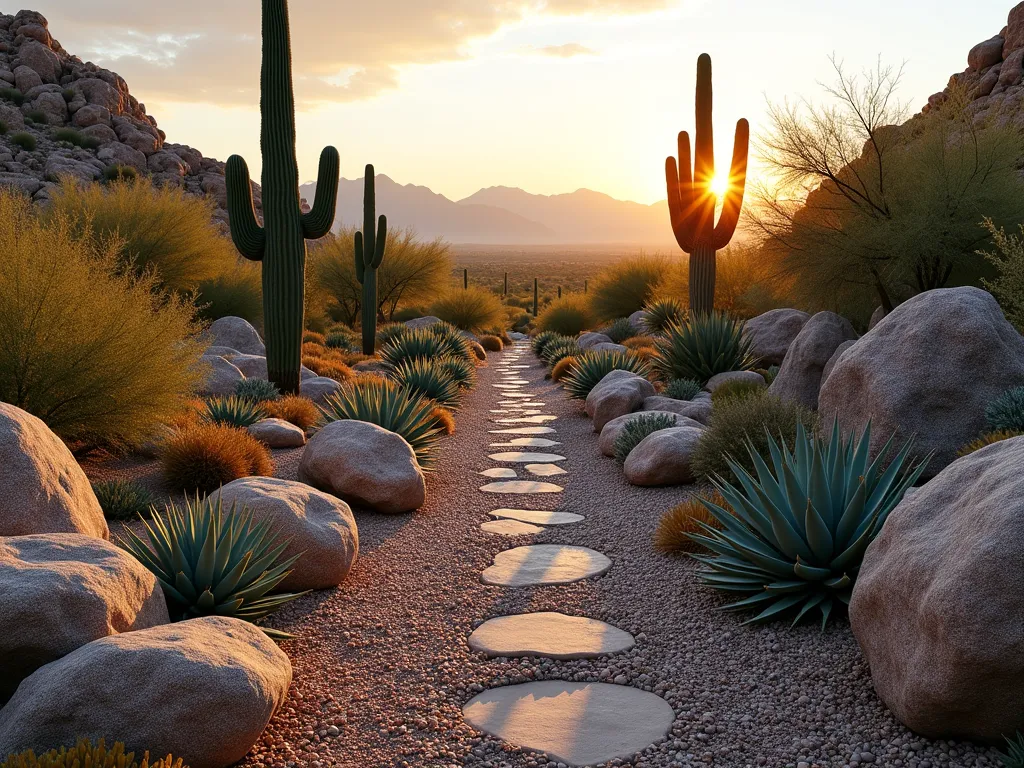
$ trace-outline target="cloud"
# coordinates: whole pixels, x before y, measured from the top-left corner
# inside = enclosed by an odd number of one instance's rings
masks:
[[[570,58],[580,56],[589,56],[596,55],[598,51],[578,43],[567,43],[567,44],[547,46],[533,49],[538,53],[547,56],[563,58]]]
[[[672,6],[679,0],[376,0],[372,2],[325,0],[300,0],[290,4],[290,18],[297,100],[305,108],[321,103],[365,99],[397,85],[400,67],[465,59],[468,42],[490,36],[505,26],[537,18],[644,14]],[[119,72],[138,95],[152,99],[251,105],[258,94],[260,59],[260,19],[255,0],[179,0],[171,7],[137,0],[37,0],[37,5],[50,22],[51,32],[68,50]],[[540,49],[547,55],[583,55],[587,49],[573,44]]]

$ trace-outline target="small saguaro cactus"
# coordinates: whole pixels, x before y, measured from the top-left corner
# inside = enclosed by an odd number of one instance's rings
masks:
[[[503,296],[508,296],[508,275],[507,270],[504,274],[503,292]]]
[[[383,261],[387,236],[387,220],[385,215],[381,215],[375,223],[375,196],[374,169],[372,165],[367,165],[365,170],[363,210],[364,214],[363,231],[355,233],[355,263],[357,279],[363,285],[361,311],[362,339],[362,351],[364,355],[373,355],[375,351],[376,323],[377,319],[377,270]]]
[[[463,276],[464,290],[468,290],[468,269],[464,269],[463,272]]]
[[[340,169],[339,151],[327,146],[321,153],[314,206],[303,214],[298,189],[298,169],[295,146],[296,137],[287,0],[262,0],[261,145],[263,161],[262,184],[262,226],[256,215],[248,169],[244,158],[234,154],[227,162],[225,175],[230,228],[234,245],[245,258],[262,262],[262,282],[268,377],[282,393],[298,393],[300,386],[301,350],[304,320],[304,281],[307,239],[318,239],[328,234],[334,221]]]
[[[691,312],[706,313],[713,311],[716,273],[716,252],[728,245],[736,229],[743,201],[749,146],[749,124],[744,118],[737,122],[728,188],[724,195],[721,215],[716,226],[715,217],[717,198],[711,187],[715,172],[712,112],[712,74],[711,59],[708,54],[700,54],[697,65],[695,146],[692,172],[689,134],[684,131],[678,134],[678,168],[676,158],[668,157],[666,161],[667,192],[672,227],[678,244],[689,256],[689,295]]]
[[[557,295],[560,300],[562,297],[562,287],[559,285],[557,288]]]
[[[534,282],[534,286],[533,307],[532,314],[535,319],[538,315],[539,293],[539,287],[538,278],[535,277]]]

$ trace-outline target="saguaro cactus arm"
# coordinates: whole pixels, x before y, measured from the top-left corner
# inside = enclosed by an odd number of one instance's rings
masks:
[[[737,123],[735,134],[733,154],[729,178],[729,187],[724,198],[719,221],[714,230],[713,247],[717,250],[724,248],[730,242],[737,227],[744,195],[747,170],[749,145],[749,122],[745,119],[740,119]]]
[[[305,238],[313,240],[324,237],[330,230],[335,217],[340,174],[340,157],[338,152],[332,145],[323,149],[320,156],[314,204],[310,211],[302,215],[302,225]]]
[[[257,219],[252,193],[250,175],[245,161],[240,155],[232,155],[227,161],[225,173],[227,192],[227,203],[231,236],[237,250],[246,258],[255,261],[261,261],[265,252],[266,239],[264,230]]]

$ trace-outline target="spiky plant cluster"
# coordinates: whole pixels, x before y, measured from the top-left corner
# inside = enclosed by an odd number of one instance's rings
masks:
[[[722,526],[710,513],[701,501],[702,498],[728,510],[728,504],[717,490],[701,490],[695,495],[665,512],[661,518],[653,540],[655,549],[666,554],[672,554],[705,551],[703,547],[691,538],[691,534],[702,534],[704,525],[721,530]]]
[[[327,348],[338,349],[346,351],[355,351],[360,348],[360,341],[356,332],[349,328],[342,326],[342,327],[331,329],[325,336],[322,342]]]
[[[652,303],[644,308],[648,314],[645,320],[646,327],[654,334],[664,334],[672,325],[680,325],[684,323],[687,315],[686,309],[682,302],[675,299],[664,299]]]
[[[449,409],[457,408],[462,394],[459,385],[448,371],[436,362],[420,358],[404,361],[388,372],[389,377],[403,388]]]
[[[376,341],[378,348],[411,331],[411,329],[403,323],[397,322],[391,322],[378,327],[376,337]]]
[[[279,390],[273,383],[265,379],[255,378],[246,378],[236,384],[235,392],[235,396],[240,399],[248,400],[257,403],[264,403],[277,400],[281,397]]]
[[[711,394],[713,403],[717,405],[731,399],[744,399],[763,396],[768,389],[764,383],[745,379],[733,379],[720,384]]]
[[[325,422],[349,419],[372,423],[402,436],[412,448],[421,467],[426,471],[433,467],[435,450],[442,433],[431,414],[434,404],[390,381],[378,381],[344,388],[340,391],[326,397],[324,405],[320,408]]]
[[[707,567],[698,576],[704,584],[742,597],[726,607],[731,610],[760,610],[748,623],[760,623],[795,614],[794,625],[815,609],[821,614],[822,628],[838,607],[847,606],[865,551],[892,511],[923,471],[931,457],[913,464],[910,460],[912,441],[908,441],[889,462],[892,437],[872,463],[869,459],[870,423],[859,437],[841,441],[838,420],[834,423],[831,440],[815,437],[800,425],[792,453],[784,442],[769,438],[766,458],[747,443],[756,470],[752,473],[730,460],[738,485],[719,479],[712,481],[733,511],[708,501],[701,502],[722,526],[721,531],[709,526],[691,537],[714,554],[694,556]]]
[[[1024,735],[1019,730],[1014,738],[1006,737],[1007,748],[1005,752],[997,752],[998,756],[1005,768],[1024,768]]]
[[[1001,430],[989,432],[963,446],[957,454],[961,457],[966,456],[990,445],[1006,440],[1024,435],[1024,431]]]
[[[680,378],[694,379],[705,385],[713,375],[725,372],[752,369],[756,361],[750,350],[750,342],[742,336],[743,323],[732,319],[727,314],[714,312],[692,316],[685,324],[672,325],[667,329],[665,337],[658,341],[657,352],[653,361],[654,370],[662,379],[668,381]]]
[[[555,331],[543,331],[532,338],[531,343],[531,348],[536,355],[541,356],[546,345],[557,339],[564,338],[569,338]]]
[[[299,555],[281,560],[289,541],[278,542],[268,521],[254,522],[251,511],[233,506],[225,511],[219,497],[215,500],[198,498],[194,501],[187,500],[184,508],[171,503],[164,512],[154,511],[151,522],[144,522],[148,542],[127,527],[119,543],[155,575],[163,590],[173,619],[178,620],[211,615],[230,616],[252,622],[260,620],[303,593],[270,594],[289,574]],[[291,636],[273,629],[262,628],[271,637],[286,638]]]
[[[613,342],[621,344],[625,341],[638,335],[638,332],[628,318],[619,318],[614,321],[611,326],[604,329],[603,333],[611,338]]]
[[[127,520],[148,516],[156,500],[152,493],[136,482],[122,480],[100,481],[91,484],[104,515],[107,520]]]
[[[429,327],[411,330],[394,338],[382,346],[379,352],[380,358],[389,365],[396,366],[403,362],[418,359],[434,360],[446,357],[452,357],[470,361],[476,359],[468,340],[455,328],[441,322]]]
[[[565,357],[579,355],[582,351],[575,339],[565,338],[559,338],[553,340],[544,346],[544,350],[540,356],[543,362],[550,368],[552,367]]]
[[[251,399],[235,396],[228,396],[224,397],[214,397],[206,401],[206,409],[202,419],[210,423],[224,425],[237,428],[245,428],[264,418],[266,412],[261,404]]]
[[[147,750],[140,761],[136,761],[134,752],[125,752],[125,745],[119,741],[108,749],[103,738],[95,746],[90,740],[82,738],[74,747],[56,748],[38,755],[31,749],[11,755],[0,763],[0,768],[187,768],[180,757],[176,759],[169,755],[162,758],[151,760]]]
[[[460,357],[446,356],[437,361],[437,365],[444,371],[448,373],[460,388],[464,390],[472,389],[476,382],[476,367],[475,363]]]
[[[471,361],[475,359],[471,341],[461,329],[451,323],[442,321],[431,325],[425,329],[428,333],[441,340],[444,347],[444,354],[463,358]]]
[[[569,375],[564,379],[563,384],[571,399],[586,399],[592,389],[609,373],[614,370],[626,370],[645,377],[651,372],[648,364],[633,352],[597,351],[588,351],[576,357],[576,361]]]
[[[991,402],[986,409],[986,420],[991,431],[1024,431],[1024,387],[1016,387],[1008,390]]]
[[[684,401],[692,401],[703,389],[701,383],[693,379],[687,379],[675,379],[669,382],[661,394],[672,399]]]
[[[660,413],[652,413],[650,414],[643,414],[629,420],[615,439],[613,448],[615,458],[620,464],[624,464],[631,451],[647,437],[655,432],[676,426],[677,416]]]

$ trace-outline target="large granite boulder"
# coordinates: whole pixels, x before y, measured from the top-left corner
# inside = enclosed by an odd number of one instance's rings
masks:
[[[691,426],[678,426],[656,431],[646,437],[629,452],[624,465],[624,473],[627,481],[634,485],[650,486],[679,485],[693,483],[695,478],[691,468],[691,458],[703,432],[702,428]]]
[[[708,391],[712,393],[721,386],[728,383],[736,381],[740,381],[764,387],[766,383],[763,375],[755,371],[745,370],[739,371],[729,371],[716,374],[709,379],[705,386]]]
[[[200,359],[207,369],[205,378],[200,387],[200,394],[206,396],[225,396],[234,394],[238,383],[246,378],[242,371],[226,358],[219,355],[205,355]]]
[[[581,350],[585,351],[600,344],[609,344],[614,343],[612,339],[605,334],[597,332],[583,332],[576,341]]]
[[[424,317],[414,318],[407,321],[404,324],[409,328],[414,329],[426,328],[443,321],[439,318],[434,316],[422,316]]]
[[[712,400],[709,393],[702,392],[689,401],[676,399],[658,395],[647,397],[641,407],[641,411],[657,411],[668,412],[687,417],[703,424],[708,424],[712,411]]]
[[[593,420],[594,432],[600,432],[608,422],[613,419],[632,412],[640,408],[647,397],[655,396],[655,389],[647,379],[634,373],[622,370],[615,370],[608,373],[591,391],[586,400],[585,411]]]
[[[675,427],[690,427],[701,430],[705,428],[703,424],[691,418],[669,411],[647,410],[627,414],[611,420],[603,428],[598,439],[599,449],[604,456],[615,457],[614,445],[616,440],[623,430],[628,422],[645,414],[661,414],[675,419]]]
[[[807,313],[796,309],[775,309],[745,321],[743,333],[745,338],[751,341],[751,352],[759,358],[761,366],[781,365],[790,345],[811,316]]]
[[[70,532],[0,538],[0,656],[0,703],[9,698],[22,680],[38,668],[59,658],[94,640],[114,634],[165,624],[170,621],[163,592],[154,575],[126,551],[103,539]]]
[[[1024,593],[1020,568],[1024,542],[1024,437],[996,443],[955,461],[932,480],[903,500],[890,516],[877,539],[868,547],[850,602],[851,627],[867,659],[877,693],[900,721],[919,734],[938,739],[962,738],[1001,744],[1003,736],[1024,730],[1024,620]]]
[[[857,334],[850,322],[840,315],[826,311],[815,314],[804,326],[792,343],[777,375],[769,387],[769,394],[801,405],[811,409],[817,409],[820,389],[824,370],[838,347],[845,342],[857,340]]]
[[[309,378],[305,378],[301,381],[300,388],[300,394],[316,403],[323,403],[328,396],[337,393],[341,388],[341,384],[335,380],[327,377],[316,376]]]
[[[647,321],[650,316],[649,312],[645,310],[639,310],[629,315],[628,319],[633,328],[640,334],[645,334],[649,332],[650,328]]]
[[[230,482],[210,496],[215,501],[220,499],[225,509],[234,506],[248,510],[257,522],[268,522],[279,540],[290,540],[282,559],[301,554],[291,573],[279,586],[281,591],[298,591],[310,589],[323,589],[336,586],[344,580],[358,556],[358,532],[355,520],[348,504],[334,496],[317,490],[303,483],[268,477],[247,477]]]
[[[43,533],[78,533],[108,539],[109,531],[102,510],[87,477],[63,442],[38,418],[12,405],[0,402],[0,524],[0,536],[15,536]]]
[[[425,479],[412,448],[402,437],[375,424],[352,420],[342,420],[327,424],[309,440],[298,467],[298,479],[357,505],[386,513],[408,512],[419,508],[425,502]]]
[[[856,343],[855,340],[848,340],[838,346],[832,356],[826,364],[821,375],[821,381],[822,385],[827,380],[835,366],[841,358],[844,352]]]
[[[305,433],[300,427],[278,418],[264,418],[247,427],[250,434],[272,449],[279,449],[296,448],[305,445],[306,439]]]
[[[234,349],[243,354],[266,356],[265,346],[257,331],[248,321],[239,317],[227,316],[215,320],[207,331],[206,336],[212,345],[228,347]]]
[[[205,617],[106,637],[94,641],[41,668],[25,679],[0,714],[0,755],[31,749],[41,752],[57,745],[74,744],[78,738],[125,742],[128,750],[180,757],[191,768],[224,768],[244,758],[286,697],[292,676],[289,658],[266,634],[249,622],[227,617]]]
[[[877,452],[894,432],[899,443],[915,436],[917,454],[935,453],[924,476],[932,476],[955,459],[960,448],[984,430],[986,405],[1009,388],[1024,385],[1024,339],[1004,317],[993,296],[972,286],[927,291],[901,304],[841,355],[821,389],[818,407],[827,430],[837,415],[843,434],[859,432],[870,419],[872,425],[871,448]]]

